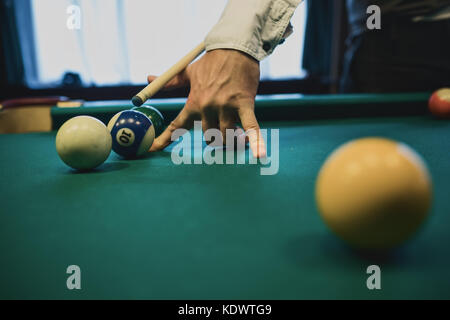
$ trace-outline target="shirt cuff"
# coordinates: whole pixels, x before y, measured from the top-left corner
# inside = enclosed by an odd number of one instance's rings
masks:
[[[219,21],[208,34],[205,39],[206,51],[217,49],[235,49],[246,53],[259,61],[270,55],[279,44],[292,33],[292,27],[290,24],[290,20],[297,6],[303,0],[229,0]]]

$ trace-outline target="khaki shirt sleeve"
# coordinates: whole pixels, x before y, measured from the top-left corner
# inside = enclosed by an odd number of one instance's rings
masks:
[[[246,53],[253,57],[258,61],[262,60],[273,52],[276,47],[288,36],[292,33],[292,28],[290,24],[290,20],[297,6],[303,0],[229,0],[218,22],[207,35],[205,39],[206,51],[217,49],[235,49]]]

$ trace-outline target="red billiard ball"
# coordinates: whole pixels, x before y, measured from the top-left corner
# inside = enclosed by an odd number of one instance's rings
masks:
[[[428,106],[431,113],[436,116],[442,118],[450,118],[450,88],[444,88],[438,90],[433,93],[429,100]]]

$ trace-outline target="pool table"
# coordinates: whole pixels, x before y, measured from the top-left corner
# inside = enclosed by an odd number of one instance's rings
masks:
[[[114,113],[131,107],[130,102],[93,101],[76,108],[49,107],[52,127],[48,132],[0,135],[0,229],[0,299],[345,299],[450,299],[450,197],[450,122],[433,118],[427,111],[428,93],[304,96],[300,95],[262,96],[256,100],[257,116],[263,129],[279,129],[279,171],[273,175],[260,175],[264,164],[173,164],[171,156],[172,146],[137,160],[124,160],[112,152],[106,163],[93,172],[79,173],[69,168],[59,159],[55,149],[56,130],[68,118],[82,114],[92,115],[106,122]],[[434,185],[433,203],[429,218],[414,238],[405,245],[389,253],[370,253],[351,250],[329,231],[317,212],[314,195],[315,178],[326,157],[338,146],[352,139],[365,136],[382,136],[405,142],[422,155],[429,167]],[[183,99],[149,101],[170,121],[184,104]],[[381,266],[382,290],[368,290],[366,269],[371,265]],[[75,264],[81,268],[81,290],[68,290],[66,268]]]

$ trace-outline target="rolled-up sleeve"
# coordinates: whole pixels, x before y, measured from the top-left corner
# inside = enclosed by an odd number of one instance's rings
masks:
[[[221,17],[218,22],[207,35],[205,39],[206,51],[217,49],[235,49],[245,52],[259,61],[270,55],[273,51],[290,33],[290,20],[296,8],[302,0],[229,0]]]

